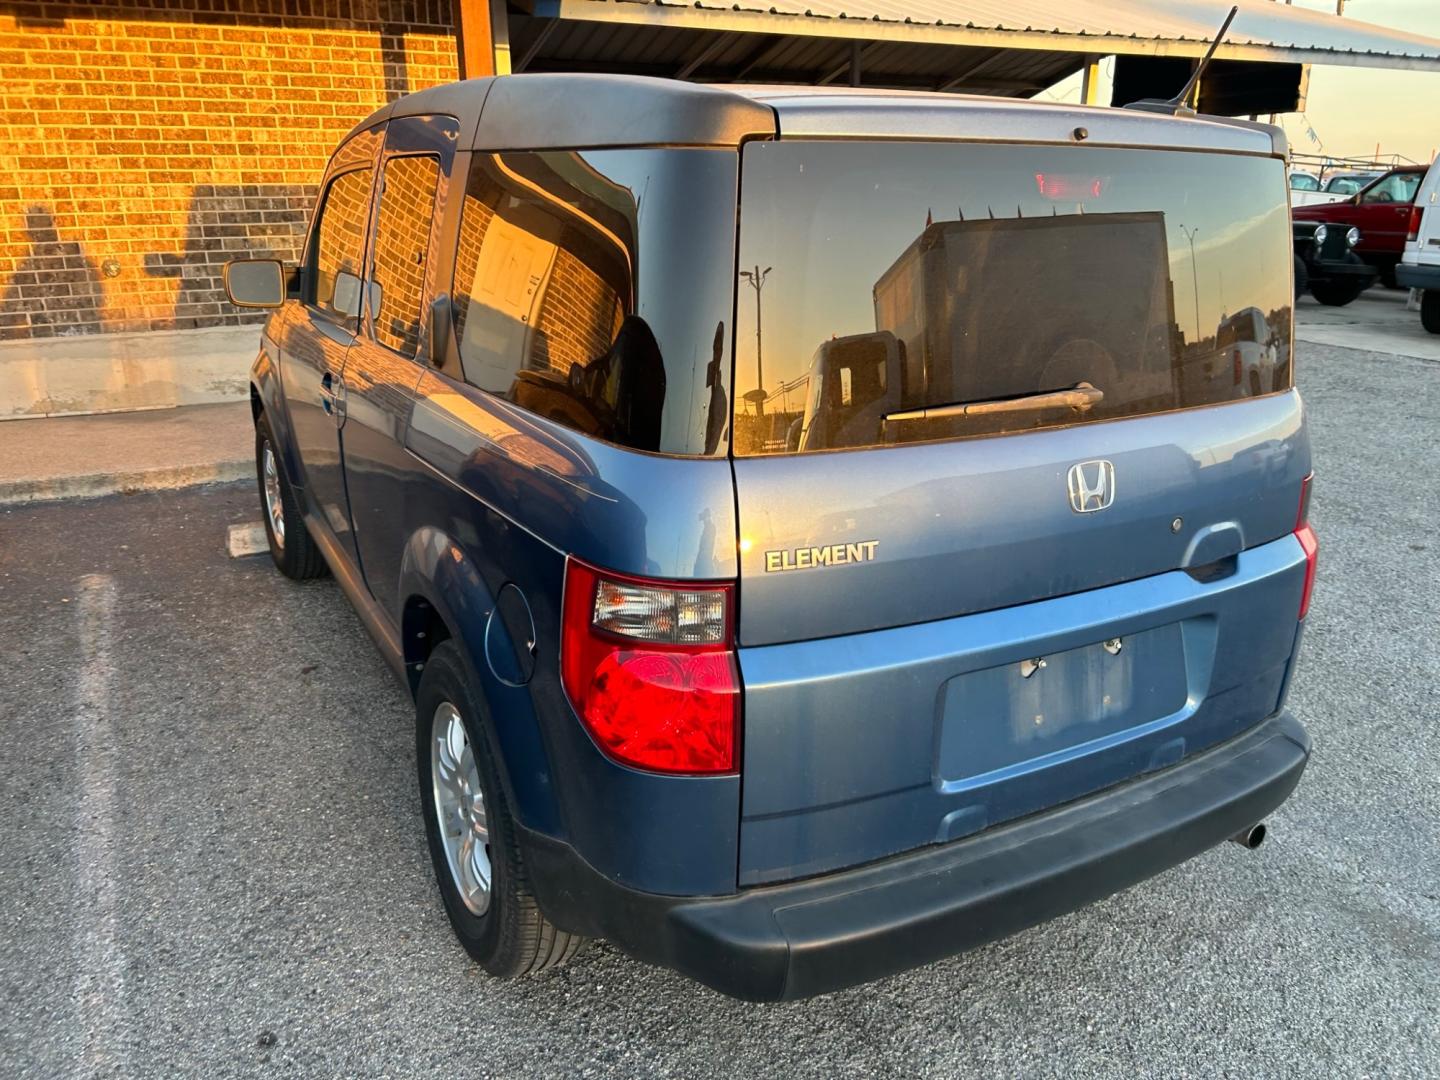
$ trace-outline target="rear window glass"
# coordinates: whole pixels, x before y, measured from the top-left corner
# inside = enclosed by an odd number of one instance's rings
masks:
[[[744,149],[736,332],[735,453],[754,454],[860,447],[1021,431],[1210,405],[1290,387],[1291,247],[1283,161],[1234,155],[1081,147],[800,141],[750,144]]]

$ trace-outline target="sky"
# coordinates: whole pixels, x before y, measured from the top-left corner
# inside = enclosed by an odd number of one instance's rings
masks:
[[[1432,161],[1440,145],[1440,73],[1333,66],[1314,66],[1311,70],[1308,100],[1304,113],[1279,116],[1295,152],[1367,157],[1374,154],[1378,142],[1381,155],[1397,154],[1416,162]],[[1346,0],[1345,17],[1440,38],[1440,0]],[[1058,84],[1043,96],[1066,100],[1079,100],[1079,76]],[[1294,0],[1294,5],[1332,13],[1335,9],[1334,0]],[[1307,133],[1307,121],[1321,141],[1318,147]]]

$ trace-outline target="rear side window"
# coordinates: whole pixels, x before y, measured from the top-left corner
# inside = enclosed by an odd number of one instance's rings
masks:
[[[377,341],[411,359],[417,354],[420,337],[422,300],[431,227],[433,222],[439,171],[438,159],[430,156],[408,156],[391,158],[384,167],[377,219],[371,299],[374,334]]]
[[[728,351],[737,159],[733,151],[632,149],[628,150],[476,155],[467,185],[452,291],[463,379],[569,428],[630,448],[677,454],[723,454],[730,418]]]
[[[735,453],[757,454],[872,446],[1015,432],[1215,404],[1290,387],[1291,247],[1284,162],[1267,158],[1172,151],[986,144],[783,141],[747,144],[743,152],[736,342]]]
[[[342,174],[332,180],[325,191],[314,236],[307,302],[327,313],[351,319],[359,312],[361,268],[368,217],[371,169],[362,169]]]

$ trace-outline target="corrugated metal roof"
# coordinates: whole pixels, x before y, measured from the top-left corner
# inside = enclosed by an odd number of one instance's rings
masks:
[[[682,3],[665,0],[534,0],[534,16],[592,23],[759,34],[874,40],[1058,53],[1135,54],[1184,57],[1200,55],[1223,20],[1232,0],[857,0],[698,0]],[[1225,59],[1393,67],[1440,71],[1440,40],[1265,0],[1241,0],[1241,10],[1216,56]]]

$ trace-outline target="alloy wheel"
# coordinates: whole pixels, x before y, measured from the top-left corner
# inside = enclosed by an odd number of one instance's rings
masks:
[[[285,541],[285,523],[283,502],[277,459],[268,440],[263,444],[261,469],[265,508],[271,531],[278,547],[283,549]]]
[[[483,915],[489,908],[492,876],[489,843],[488,819],[473,748],[458,709],[447,700],[437,707],[432,720],[431,745],[432,785],[436,816],[449,870],[462,902],[475,915]]]

